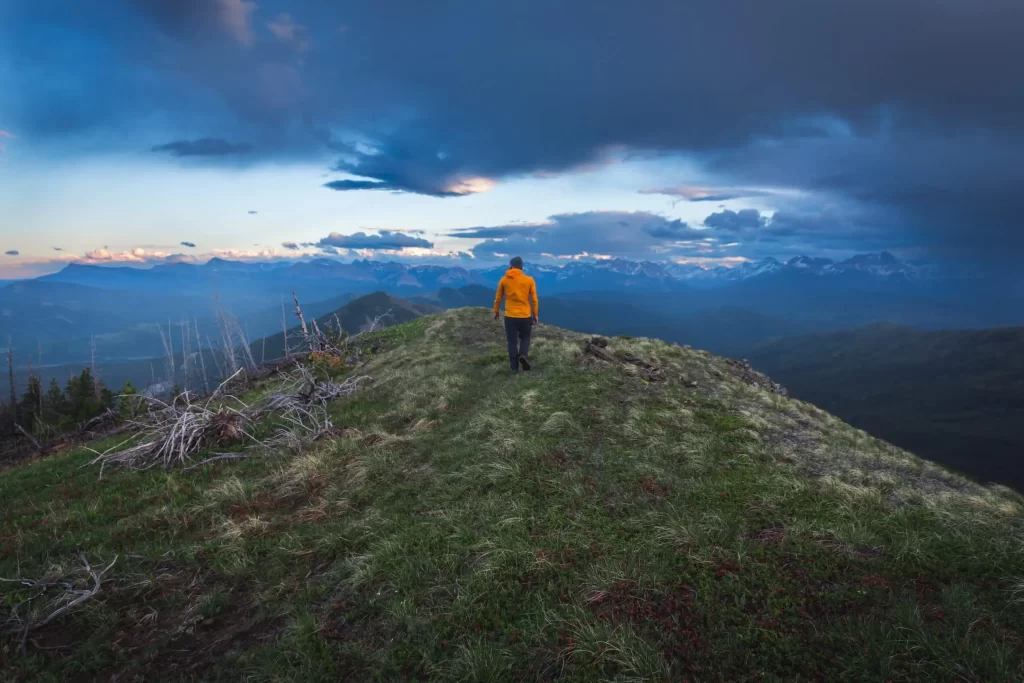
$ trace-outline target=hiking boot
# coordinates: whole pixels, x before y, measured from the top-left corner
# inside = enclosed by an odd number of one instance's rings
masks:
[[[518,359],[519,363],[522,367],[523,370],[528,371],[532,368],[526,356],[520,355]]]

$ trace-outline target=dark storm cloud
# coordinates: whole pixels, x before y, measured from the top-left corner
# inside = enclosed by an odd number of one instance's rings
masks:
[[[596,255],[610,255],[642,259],[692,251],[706,248],[705,241],[711,236],[709,231],[692,228],[684,222],[645,212],[598,211],[555,215],[543,223],[470,228],[449,233],[451,237],[484,239],[470,250],[477,257],[495,257],[515,253],[526,257]]]
[[[378,235],[370,235],[360,231],[350,235],[345,235],[334,232],[319,241],[316,245],[322,248],[329,247],[341,249],[397,250],[409,247],[432,248],[434,243],[419,237],[415,237],[396,231],[380,230]]]
[[[763,228],[767,221],[757,210],[751,209],[738,211],[726,210],[709,215],[703,222],[707,227],[736,234],[745,233]]]
[[[19,251],[15,250],[9,250],[5,252],[5,255],[10,256],[17,256],[19,255]]]
[[[293,241],[286,241],[281,243],[281,246],[286,249],[293,250],[297,250],[300,248],[298,244]]]
[[[462,196],[470,193],[464,192],[455,192],[447,191],[435,186],[422,186],[383,180],[375,181],[364,181],[347,179],[328,182],[323,186],[336,191],[383,190],[399,193],[409,192],[437,197],[447,197]]]
[[[217,138],[205,138],[194,140],[181,140],[152,147],[153,152],[168,152],[176,156],[219,156],[250,153],[252,149],[251,145],[245,144],[232,144],[225,140]]]
[[[525,1],[514,3],[336,3],[227,0],[137,0],[133,2],[57,0],[53,3],[18,3],[8,21],[0,62],[15,97],[0,100],[0,121],[26,138],[147,148],[162,139],[243,139],[253,144],[247,160],[335,153],[334,168],[361,178],[328,183],[330,189],[406,191],[448,198],[486,189],[488,181],[571,169],[608,160],[609,150],[625,149],[634,154],[682,154],[729,190],[695,199],[722,202],[744,187],[796,187],[886,212],[892,225],[925,246],[971,253],[980,258],[1020,255],[1024,237],[1012,218],[1022,214],[1020,158],[1024,157],[1024,88],[1015,87],[1024,58],[1024,4],[1016,0],[858,0],[750,2],[746,0],[656,0],[640,8],[614,0]],[[196,160],[223,164],[223,154],[206,154]]]
[[[182,241],[179,245],[184,246],[190,248],[195,248],[196,244],[192,242],[186,241]]]
[[[796,207],[778,211],[770,216],[751,209],[737,211],[723,210],[707,216],[703,222],[721,243],[737,243],[746,256],[787,256],[821,252],[840,254],[844,252],[870,252],[911,247],[905,233],[891,229],[885,211],[865,210],[856,203],[846,207],[834,207],[802,209]]]

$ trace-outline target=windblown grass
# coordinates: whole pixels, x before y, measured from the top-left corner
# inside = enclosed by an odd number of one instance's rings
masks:
[[[536,332],[534,372],[508,376],[501,331],[482,310],[467,308],[385,330],[371,341],[384,347],[357,373],[374,378],[356,395],[331,404],[331,422],[342,431],[296,454],[212,464],[196,471],[114,471],[98,482],[84,452],[68,452],[1,473],[0,576],[43,578],[75,563],[80,553],[118,559],[96,597],[33,632],[22,656],[15,638],[0,644],[0,676],[7,680],[195,680],[580,680],[1019,680],[1024,678],[1024,530],[1020,497],[1004,489],[982,487],[880,442],[811,406],[772,393],[736,365],[695,350],[643,339],[609,339],[610,360],[585,352],[586,337],[543,326]],[[2,588],[2,611],[25,599],[18,591]]]

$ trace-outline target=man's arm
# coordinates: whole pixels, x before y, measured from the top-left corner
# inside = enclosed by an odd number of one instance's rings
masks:
[[[504,296],[504,277],[499,282],[495,297],[494,306],[493,305],[494,319],[498,320],[501,302]]]
[[[533,316],[534,322],[539,322],[539,301],[536,289],[536,285],[534,281],[531,285],[529,294],[533,312]]]

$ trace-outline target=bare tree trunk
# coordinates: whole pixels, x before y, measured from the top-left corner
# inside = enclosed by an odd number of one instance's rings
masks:
[[[216,308],[218,325],[221,333],[225,358],[232,373],[238,372],[239,367],[234,347],[229,321],[219,298],[216,294]]]
[[[238,318],[233,319],[233,320],[236,331],[242,342],[244,351],[244,359],[248,359],[251,369],[255,372],[257,369],[251,349],[248,338],[237,319]]]
[[[11,418],[12,424],[17,425],[17,396],[13,366],[13,355],[12,340],[9,336],[8,351],[8,365]]]
[[[165,353],[165,372],[169,381],[173,381],[173,373],[171,357],[172,353],[166,336],[161,326],[158,326],[158,328]]]
[[[176,370],[173,345],[173,331],[170,319],[168,321],[168,336],[169,352],[170,374],[170,379],[172,382],[176,381]]]
[[[189,321],[180,321],[179,324],[181,335],[183,360],[182,358],[182,368],[184,379],[184,390],[188,390],[189,383],[190,355],[189,342],[190,338],[187,327]]]
[[[217,355],[216,349],[212,344],[208,336],[208,344],[215,364],[217,368],[218,376],[218,381],[226,376]]]
[[[101,385],[95,358],[95,339],[94,335],[90,335],[90,351],[91,355],[90,362],[91,371],[94,384],[95,397],[99,399],[101,395]]]
[[[303,335],[303,340],[310,351],[317,351],[318,349],[314,348],[313,340],[311,339],[309,329],[304,318],[303,313],[296,294],[293,289],[293,297],[297,316],[300,322]]]
[[[209,385],[205,363],[205,360],[203,354],[198,322],[199,321],[195,320],[195,333],[199,358],[201,366],[203,385],[204,393],[209,394],[210,392]]]
[[[296,310],[296,314],[300,321],[304,337],[308,338],[309,334],[308,330],[297,295],[293,289],[293,297],[295,305]]]
[[[288,329],[286,321],[286,317],[284,300],[282,295],[281,300],[281,314],[284,346],[283,357],[287,357],[289,355],[288,334]]]

